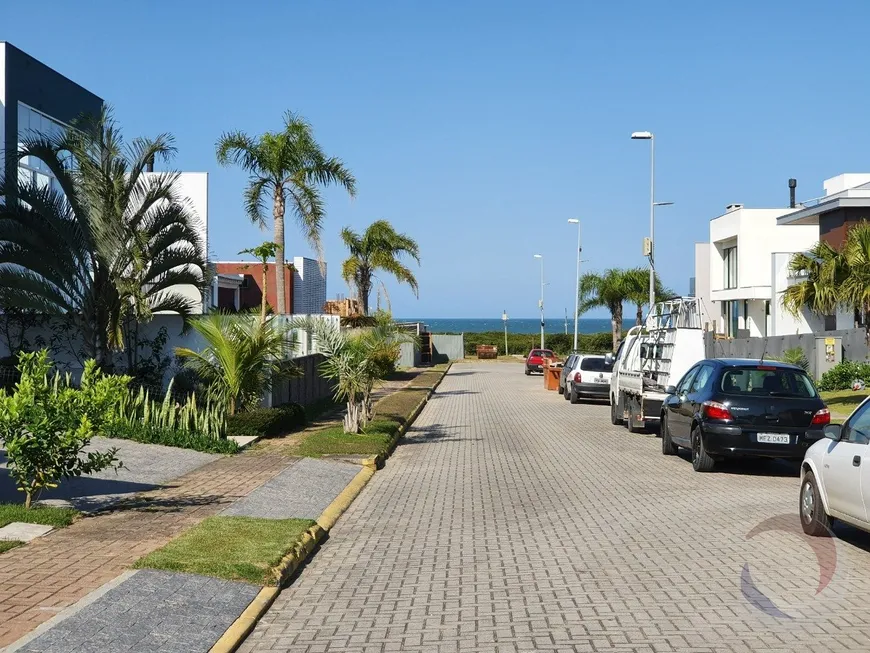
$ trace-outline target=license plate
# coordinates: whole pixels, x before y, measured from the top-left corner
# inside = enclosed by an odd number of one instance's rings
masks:
[[[593,379],[593,382],[598,383],[604,383],[608,382],[604,379],[602,378],[597,378]]]
[[[790,444],[791,439],[789,434],[760,433],[758,433],[756,437],[758,443],[785,444]]]

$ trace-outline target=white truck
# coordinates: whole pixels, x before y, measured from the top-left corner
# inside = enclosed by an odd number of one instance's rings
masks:
[[[662,405],[667,395],[666,389],[675,383],[697,362],[705,358],[705,346],[698,299],[693,297],[674,299],[658,303],[650,313],[645,325],[632,327],[615,354],[610,390],[612,424],[626,424],[631,432],[658,428]]]

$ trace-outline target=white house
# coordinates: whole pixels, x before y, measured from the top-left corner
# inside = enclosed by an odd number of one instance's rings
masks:
[[[705,322],[709,321],[716,332],[732,337],[759,337],[811,332],[819,327],[810,315],[794,318],[781,308],[781,293],[786,286],[784,280],[788,261],[793,253],[808,250],[818,239],[818,227],[810,225],[784,226],[778,224],[776,219],[795,210],[791,208],[749,209],[740,204],[726,206],[726,212],[710,221],[709,243],[696,244],[696,294],[702,301]]]

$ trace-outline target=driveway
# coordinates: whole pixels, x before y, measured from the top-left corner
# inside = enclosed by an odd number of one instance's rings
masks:
[[[525,377],[519,364],[456,364],[384,470],[378,472],[292,586],[284,591],[243,646],[243,651],[511,651],[629,651],[633,652],[870,651],[870,537],[850,529],[838,529],[839,539],[810,541],[800,535],[796,513],[799,481],[792,466],[773,464],[731,465],[716,474],[697,474],[685,458],[662,456],[659,440],[610,425],[608,405],[573,405],[543,387],[541,376]]]
[[[129,440],[94,437],[87,450],[105,451],[113,447],[118,449],[117,456],[124,466],[117,470],[108,469],[96,473],[62,481],[58,488],[43,493],[40,500],[51,505],[69,505],[83,511],[93,511],[107,506],[129,496],[157,488],[176,478],[222,456],[209,454],[186,449],[134,442]],[[17,490],[7,468],[6,452],[0,448],[0,502],[23,502],[23,494]]]

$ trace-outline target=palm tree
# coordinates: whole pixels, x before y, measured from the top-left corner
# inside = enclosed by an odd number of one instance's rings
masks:
[[[267,282],[268,260],[275,257],[277,249],[276,243],[267,241],[254,248],[250,248],[240,251],[239,254],[250,254],[260,259],[262,267],[262,293],[260,319],[261,323],[265,323],[267,310]]]
[[[845,260],[838,251],[826,242],[820,240],[808,252],[800,252],[793,255],[788,266],[789,274],[801,280],[787,287],[782,296],[782,305],[788,312],[797,317],[804,308],[820,316],[829,315],[834,312],[841,303],[840,290],[848,277],[848,268]]]
[[[356,180],[339,159],[327,156],[314,138],[311,126],[299,116],[287,111],[283,130],[279,132],[268,132],[256,139],[240,131],[222,134],[216,145],[217,160],[222,165],[236,164],[244,168],[251,176],[245,192],[245,207],[248,217],[261,228],[265,227],[264,204],[266,194],[271,195],[275,245],[276,281],[278,288],[277,313],[287,313],[285,290],[285,211],[288,203],[308,241],[322,260],[321,232],[325,213],[320,187],[335,184],[344,187],[351,197],[355,196]]]
[[[371,224],[361,236],[347,227],[342,230],[341,236],[351,255],[343,262],[342,275],[345,281],[357,291],[364,315],[369,315],[369,298],[376,272],[382,270],[394,276],[399,282],[408,284],[419,297],[417,281],[410,269],[401,263],[402,255],[407,255],[419,264],[419,248],[416,242],[408,236],[397,232],[388,221],[380,220]]]
[[[37,157],[47,166],[58,185],[41,187],[32,181],[19,183],[17,200],[0,205],[0,296],[4,306],[51,315],[66,315],[82,336],[84,357],[96,358],[102,366],[110,367],[112,352],[124,349],[124,329],[128,323],[148,320],[155,311],[176,312],[186,319],[199,302],[183,292],[181,285],[204,289],[207,267],[201,229],[187,199],[176,194],[177,172],[145,174],[154,159],[167,159],[175,152],[172,137],[166,133],[154,139],[137,138],[126,145],[109,110],[98,116],[75,121],[74,127],[54,135],[25,136],[16,158]]]
[[[270,388],[274,379],[295,373],[295,369],[287,366],[284,361],[293,348],[293,342],[287,338],[287,331],[272,324],[273,317],[263,322],[247,316],[237,316],[215,313],[190,321],[193,328],[209,344],[200,352],[184,347],[175,348],[176,355],[184,360],[186,366],[201,377],[208,387],[210,397],[220,401],[225,405],[228,415],[234,415],[237,411],[250,409],[258,405],[264,392]]]
[[[629,301],[635,304],[636,308],[636,325],[642,325],[644,321],[643,318],[643,307],[649,304],[649,270],[642,268],[634,268],[623,271],[631,290]],[[658,299],[663,299],[673,294],[663,286],[657,274],[655,277],[655,294]]]
[[[613,352],[617,349],[622,334],[623,314],[623,302],[630,301],[637,291],[635,280],[624,270],[613,268],[607,270],[602,274],[588,273],[583,275],[580,280],[580,303],[578,311],[581,315],[593,308],[603,307],[608,309],[611,315],[612,337]]]

